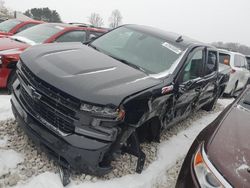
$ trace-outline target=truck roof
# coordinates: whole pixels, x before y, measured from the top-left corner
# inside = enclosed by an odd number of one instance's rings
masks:
[[[153,27],[148,26],[138,25],[137,25],[130,24],[125,26],[139,31],[141,31],[149,34],[160,38],[170,42],[182,49],[186,49],[188,46],[193,45],[198,45],[207,46],[212,48],[216,48],[210,45],[188,37],[183,35],[172,32],[165,31],[160,29],[157,29]]]

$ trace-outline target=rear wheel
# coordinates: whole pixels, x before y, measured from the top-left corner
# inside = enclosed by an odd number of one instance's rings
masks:
[[[16,70],[13,70],[10,75],[8,80],[7,87],[8,93],[11,94],[12,92],[12,85],[15,81],[17,79]]]

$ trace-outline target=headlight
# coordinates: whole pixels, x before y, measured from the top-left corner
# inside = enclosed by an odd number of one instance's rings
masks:
[[[88,104],[81,104],[80,109],[80,110],[91,113],[94,115],[107,118],[114,118],[119,119],[119,120],[124,118],[125,114],[125,111],[121,109],[106,107],[97,106]]]
[[[194,159],[194,163],[193,163],[196,176],[199,183],[202,188],[230,188],[232,187],[224,178],[216,169],[213,165],[209,160],[204,150],[204,148],[205,147],[201,146],[196,153]]]
[[[2,56],[0,56],[0,65],[2,65]]]

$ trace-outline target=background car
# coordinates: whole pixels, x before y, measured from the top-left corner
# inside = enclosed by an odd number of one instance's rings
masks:
[[[247,82],[249,77],[250,77],[250,73],[247,68],[248,68],[248,65],[246,59],[244,55],[239,53],[220,49],[219,52],[219,62],[232,68],[229,81],[225,90],[224,93],[230,96],[234,96],[235,92],[239,90],[244,88]]]
[[[7,36],[11,36],[22,31],[38,24],[44,23],[43,21],[31,20],[33,19],[23,21],[19,19],[10,19],[5,21],[4,21],[0,23],[0,38],[2,38]]]
[[[7,86],[9,93],[11,90],[11,86],[16,77],[15,71],[16,65],[19,59],[19,55],[26,49],[31,46],[44,43],[49,43],[72,42],[85,42],[94,37],[102,34],[108,31],[105,29],[89,27],[81,26],[77,26],[69,24],[51,23],[44,23],[46,24],[41,24],[28,29],[10,37],[0,39],[0,88],[6,88]]]
[[[249,187],[250,183],[250,149],[249,151],[250,141],[249,137],[250,129],[249,123],[250,121],[250,87],[248,86],[235,102],[230,105],[207,127],[200,133],[193,143],[184,161],[177,181],[176,188],[184,188],[207,187],[216,188]]]

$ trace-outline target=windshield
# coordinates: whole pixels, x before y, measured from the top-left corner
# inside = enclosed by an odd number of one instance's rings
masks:
[[[138,31],[132,28],[125,27],[121,27],[116,29],[93,41],[90,45],[96,49],[108,55],[125,63],[134,67],[139,67],[143,70],[149,74],[156,74],[168,70],[174,63],[182,53],[182,51],[165,40],[152,35],[150,35],[141,31]]]
[[[7,20],[1,23],[0,24],[0,31],[6,32],[10,32],[11,30],[12,29],[16,26],[22,22],[18,20],[16,20],[12,19],[14,20]]]
[[[40,24],[36,26],[34,26],[19,33],[11,37],[11,38],[19,40],[32,45],[37,44],[41,44],[43,43],[52,36],[65,28],[63,27],[54,25]]]

